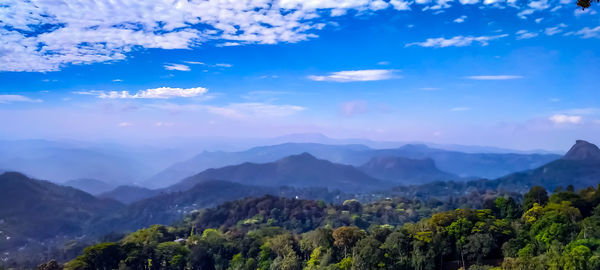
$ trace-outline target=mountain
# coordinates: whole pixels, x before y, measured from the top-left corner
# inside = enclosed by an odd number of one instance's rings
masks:
[[[426,145],[411,144],[396,148],[382,149],[373,149],[360,144],[334,145],[307,143],[285,143],[285,144],[257,147],[237,152],[203,152],[188,160],[174,164],[152,177],[143,184],[145,186],[156,188],[165,187],[176,183],[182,179],[198,173],[210,168],[218,168],[245,162],[260,163],[272,162],[290,155],[295,155],[306,152],[320,159],[325,159],[337,163],[360,166],[368,162],[371,158],[393,156],[414,159],[432,159],[440,170],[463,177],[474,177],[497,178],[511,173],[535,168],[554,160],[559,159],[561,155],[549,154],[517,154],[495,153],[468,153],[431,148]]]
[[[84,191],[93,195],[97,195],[114,189],[114,186],[110,184],[100,180],[94,179],[77,179],[71,180],[62,184],[65,186],[69,186]]]
[[[600,163],[600,149],[595,145],[586,141],[582,140],[577,140],[570,150],[564,155],[562,159],[567,160],[572,160],[585,162],[592,163]]]
[[[254,185],[272,187],[286,186],[299,187],[324,187],[334,190],[338,190],[354,192],[372,190],[377,188],[381,188],[387,184],[379,180],[369,176],[352,166],[333,163],[329,161],[318,159],[312,155],[307,153],[289,156],[278,160],[274,162],[260,164],[247,162],[238,165],[228,166],[216,169],[209,169],[186,179],[166,189],[169,191],[176,191],[187,190],[199,183],[214,179],[242,183],[248,185]]]
[[[95,218],[105,215],[123,207],[121,203],[111,200],[97,198],[87,193],[74,188],[57,185],[50,182],[32,179],[22,174],[14,172],[7,172],[0,175],[0,206],[0,230],[5,236],[0,244],[0,249],[20,246],[32,239],[41,241],[47,239],[65,236],[81,236],[95,230],[91,224]]]
[[[106,198],[116,200],[121,202],[125,204],[130,204],[137,201],[152,197],[160,193],[159,191],[136,186],[120,186],[116,188],[98,195],[99,198]]]
[[[272,162],[291,155],[295,155],[307,152],[315,156],[335,162],[342,159],[346,156],[351,156],[371,149],[362,145],[328,145],[308,143],[286,143],[277,145],[256,147],[244,151],[234,152],[225,152],[221,151],[213,152],[205,151],[186,161],[174,164],[152,177],[143,185],[154,188],[160,188],[172,185],[180,181],[185,178],[211,168],[218,168],[226,166],[240,164],[245,162],[260,163]]]
[[[382,157],[375,157],[363,165],[359,167],[360,170],[375,178],[388,181],[397,184],[402,185],[421,184],[436,181],[443,181],[458,180],[461,178],[456,175],[439,170],[432,159],[410,159],[401,157],[387,156]]]
[[[600,184],[600,149],[595,145],[586,141],[581,140],[577,140],[570,150],[560,159],[551,162],[535,169],[511,174],[496,180],[499,187],[506,189],[513,189],[516,191],[523,191],[534,185],[540,185],[551,191],[558,187],[566,187],[571,184],[576,188],[584,188],[590,186],[596,186]]]

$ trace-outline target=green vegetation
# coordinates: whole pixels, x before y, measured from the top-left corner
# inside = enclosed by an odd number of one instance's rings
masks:
[[[64,265],[65,269],[219,269],[225,270],[258,269],[359,269],[481,269],[600,269],[600,191],[591,187],[575,192],[572,187],[556,190],[550,197],[543,188],[533,187],[523,198],[523,203],[509,196],[487,197],[485,201],[486,209],[444,209],[452,204],[391,199],[363,205],[352,199],[339,206],[316,201],[287,199],[269,196],[242,200],[228,203],[190,215],[178,225],[171,227],[156,225],[130,234],[116,242],[102,243],[86,248],[80,256]]]

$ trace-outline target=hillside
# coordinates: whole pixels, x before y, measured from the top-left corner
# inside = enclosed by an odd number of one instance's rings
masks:
[[[97,195],[99,198],[103,198],[112,199],[123,203],[128,204],[148,198],[152,197],[160,193],[159,191],[145,188],[136,186],[119,186],[115,188]]]
[[[291,198],[303,198],[324,200],[330,202],[338,202],[347,198],[344,194],[337,192],[330,192],[323,188],[307,188],[273,187],[254,186],[215,180],[209,180],[200,183],[185,191],[180,192],[164,193],[133,203],[126,208],[107,216],[97,223],[97,227],[106,228],[105,232],[116,231],[129,231],[154,224],[169,224],[180,219],[186,214],[205,208],[214,207],[224,202],[253,197],[260,197],[266,195],[273,195]]]
[[[553,190],[558,187],[566,187],[571,184],[576,188],[584,188],[590,186],[596,187],[599,183],[600,179],[600,149],[595,145],[583,140],[577,140],[570,150],[560,159],[551,162],[535,169],[511,174],[496,180],[500,188],[507,189],[515,189],[515,191],[522,191],[534,185],[542,186],[549,190]]]
[[[61,185],[72,187],[84,191],[93,195],[98,195],[105,192],[109,191],[115,188],[114,186],[110,184],[100,180],[94,179],[74,179],[76,180],[71,180],[64,183]]]
[[[272,187],[286,186],[297,187],[324,187],[334,190],[338,190],[355,192],[358,191],[362,192],[375,189],[380,189],[388,184],[367,175],[352,166],[338,164],[325,160],[318,159],[307,153],[294,155],[269,163],[258,164],[254,163],[247,163],[215,169],[209,169],[191,177],[187,178],[165,190],[170,191],[179,191],[186,190],[199,183],[215,179],[241,183],[248,185],[254,185]]]
[[[42,181],[29,178],[22,174],[13,172],[6,172],[0,176],[0,205],[5,206],[0,208],[0,215],[1,219],[0,228],[6,241],[0,242],[0,250],[21,245],[31,239],[38,241],[64,236],[81,236],[95,230],[91,225],[92,221],[97,217],[106,215],[111,212],[123,208],[122,204],[113,200],[99,199],[85,192],[69,187],[60,186],[46,181]]]
[[[461,179],[458,176],[453,174],[444,172],[438,169],[432,159],[424,159],[420,160],[397,157],[375,157],[366,163],[359,167],[360,170],[373,177],[400,185],[421,184],[436,181],[447,181]]]

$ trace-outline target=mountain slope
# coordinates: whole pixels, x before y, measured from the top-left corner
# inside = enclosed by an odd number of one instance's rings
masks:
[[[136,186],[119,186],[112,190],[99,194],[98,197],[101,198],[113,199],[114,200],[119,201],[125,204],[129,204],[138,201],[158,195],[160,191],[145,188]]]
[[[308,188],[274,187],[254,186],[218,180],[209,180],[198,184],[187,190],[182,192],[162,193],[156,196],[133,203],[126,208],[107,216],[97,223],[97,227],[110,228],[106,231],[130,231],[154,224],[169,224],[182,218],[185,214],[205,208],[213,207],[225,202],[252,197],[258,197],[266,195],[274,195],[283,197],[317,199],[329,202],[340,202],[347,198],[344,194],[337,192],[330,192],[323,188]]]
[[[72,187],[84,191],[93,195],[97,195],[111,190],[115,187],[110,184],[100,180],[94,179],[74,179],[76,180],[71,180],[64,183],[61,185]]]
[[[248,185],[255,185],[273,187],[285,186],[300,187],[325,187],[333,190],[337,189],[345,191],[362,191],[371,190],[377,188],[382,188],[386,183],[369,176],[351,166],[338,164],[325,160],[320,160],[307,153],[294,155],[269,163],[258,164],[254,163],[247,163],[215,169],[208,169],[194,176],[185,179],[179,183],[167,188],[168,191],[177,191],[189,189],[195,185],[202,182],[215,179],[241,183]]]
[[[1,246],[8,247],[18,245],[29,238],[40,240],[62,236],[80,236],[94,229],[89,227],[93,219],[123,207],[123,205],[113,200],[99,199],[85,192],[69,187],[60,186],[49,182],[31,179],[22,174],[13,172],[6,172],[0,176],[0,205],[8,207],[0,207],[0,219],[1,217],[0,229],[6,236],[10,237],[10,241]]]
[[[532,170],[511,174],[496,180],[501,188],[508,189],[526,185],[526,188],[535,185],[540,185],[551,191],[560,186],[565,187],[572,184],[575,188],[584,188],[590,186],[596,187],[600,182],[600,149],[595,145],[583,140],[578,140],[572,148],[561,159],[553,161],[538,168]]]
[[[359,167],[360,170],[373,177],[402,185],[421,184],[436,181],[442,181],[457,180],[461,178],[456,175],[444,172],[438,169],[432,159],[424,159],[420,160],[389,156],[391,157],[374,157],[368,162]]]
[[[535,168],[559,158],[559,155],[549,154],[515,154],[493,153],[465,153],[431,148],[424,145],[407,145],[398,148],[384,149],[372,149],[363,145],[330,145],[311,143],[286,143],[284,144],[251,148],[245,151],[235,152],[203,152],[191,159],[173,165],[162,171],[146,181],[145,185],[154,188],[165,187],[176,183],[182,179],[211,168],[218,168],[245,162],[260,163],[272,162],[290,155],[295,155],[306,152],[320,159],[324,159],[337,163],[360,166],[368,162],[371,158],[378,157],[393,156],[414,159],[432,159],[440,170],[465,177],[472,176],[495,178],[511,173]]]

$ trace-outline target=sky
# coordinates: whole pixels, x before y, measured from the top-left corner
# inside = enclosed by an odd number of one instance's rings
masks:
[[[600,74],[600,17],[597,4],[583,12],[572,0],[506,1],[480,0],[191,0],[187,1],[87,0],[2,0],[0,9],[0,139],[58,139],[142,141],[159,138],[197,137],[272,137],[294,133],[322,133],[333,138],[362,138],[385,141],[420,141],[527,149],[565,150],[579,138],[600,143],[600,95],[596,74]]]

